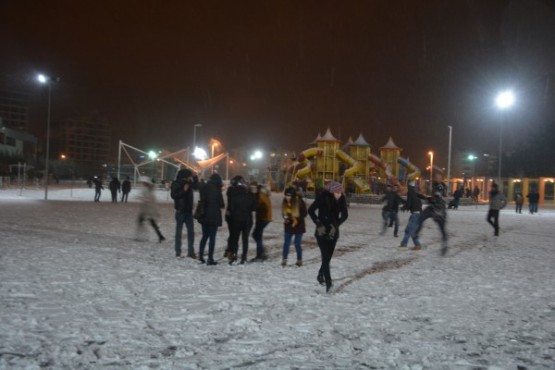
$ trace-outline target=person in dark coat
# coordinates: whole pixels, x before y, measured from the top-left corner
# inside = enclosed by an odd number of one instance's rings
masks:
[[[125,180],[123,182],[121,188],[122,193],[121,202],[127,202],[128,200],[128,194],[130,193],[131,189],[131,184],[129,176],[127,176]]]
[[[398,214],[400,205],[406,202],[399,196],[397,187],[387,183],[386,187],[387,191],[380,200],[386,204],[382,207],[383,226],[380,235],[384,235],[386,231],[388,225],[394,224],[394,237],[398,237],[399,221]]]
[[[521,192],[517,192],[514,197],[515,205],[515,212],[521,214],[522,212],[522,208],[524,200],[524,197],[522,193]]]
[[[404,232],[404,236],[401,242],[400,247],[402,249],[406,248],[408,244],[409,238],[412,238],[414,245],[413,250],[421,250],[421,245],[416,234],[416,230],[419,224],[420,215],[422,211],[422,204],[421,200],[418,196],[415,189],[415,185],[414,181],[410,181],[408,187],[407,197],[406,204],[403,206],[403,210],[408,210],[411,214]]]
[[[95,193],[94,202],[99,202],[102,190],[104,190],[104,188],[102,184],[102,180],[99,178],[95,176],[94,180],[93,180],[95,187]]]
[[[530,214],[533,214],[538,212],[539,194],[537,190],[533,188],[532,188],[528,194],[525,196],[528,198],[529,204],[529,210]]]
[[[282,214],[284,222],[284,237],[282,267],[286,267],[291,242],[293,238],[296,251],[297,259],[296,265],[300,267],[302,264],[302,235],[306,232],[305,221],[307,214],[306,204],[300,195],[296,191],[294,187],[288,187],[284,193],[284,198],[282,202]]]
[[[442,237],[441,255],[444,256],[447,252],[448,247],[447,244],[447,240],[446,223],[447,219],[446,204],[444,199],[446,186],[442,181],[442,177],[439,173],[432,185],[432,195],[427,197],[418,193],[419,198],[428,200],[428,205],[421,214],[415,236],[418,237],[425,221],[429,218],[433,219],[439,227]]]
[[[499,218],[500,210],[504,208],[506,204],[506,200],[503,194],[499,192],[498,186],[495,182],[491,185],[491,189],[489,193],[489,208],[486,220],[494,229],[494,236],[499,236]]]
[[[449,209],[453,208],[454,209],[458,209],[460,203],[460,199],[461,199],[463,195],[463,191],[462,187],[459,187],[453,194],[453,200],[449,202],[448,207]]]
[[[112,203],[117,203],[117,196],[118,194],[121,190],[121,184],[117,177],[112,177],[112,179],[109,184],[109,189],[111,193]]]
[[[315,236],[321,252],[322,262],[317,277],[318,282],[326,285],[326,292],[329,292],[332,286],[332,281],[330,269],[330,264],[339,235],[339,227],[348,217],[348,211],[342,185],[338,182],[332,181],[326,186],[324,191],[319,195],[309,207],[308,212],[312,220],[316,225]]]
[[[229,215],[229,206],[231,202],[231,198],[240,191],[239,186],[246,186],[245,179],[241,176],[234,176],[230,181],[229,187],[227,188],[226,192],[227,206],[225,214],[225,221],[227,225],[228,229],[228,233],[227,244],[226,249],[224,253],[224,258],[229,258],[232,253],[232,250],[230,241],[231,231],[231,227]]]
[[[214,173],[210,177],[209,181],[204,185],[200,187],[200,204],[202,208],[201,216],[198,220],[202,227],[202,236],[199,247],[199,261],[208,265],[216,265],[217,263],[214,259],[215,243],[218,227],[222,226],[222,216],[221,211],[225,206],[222,191],[223,182],[219,174]],[[206,262],[204,258],[204,252],[207,240],[209,242],[208,259]]]
[[[180,258],[184,257],[182,254],[182,237],[183,225],[185,224],[187,231],[187,256],[194,259],[197,258],[194,248],[194,225],[193,214],[194,190],[198,190],[198,177],[194,175],[189,169],[182,169],[177,172],[176,178],[171,185],[171,197],[174,201],[175,217],[176,222],[175,233],[175,249],[176,257]]]
[[[249,233],[253,225],[253,213],[255,210],[255,199],[252,193],[250,192],[245,183],[239,182],[232,196],[228,198],[228,215],[230,231],[230,239],[231,255],[228,257],[231,265],[238,259],[238,250],[239,236],[242,240],[242,247],[241,264],[246,262],[248,251]]]

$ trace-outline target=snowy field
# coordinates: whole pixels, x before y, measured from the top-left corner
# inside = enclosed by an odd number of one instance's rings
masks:
[[[49,188],[49,200],[45,203],[43,189],[0,190],[0,369],[458,369],[555,369],[555,250],[553,239],[555,208],[540,208],[539,215],[515,214],[512,204],[500,213],[501,235],[496,238],[485,220],[487,206],[468,206],[448,213],[449,251],[447,257],[439,257],[440,234],[430,219],[420,237],[426,248],[421,251],[400,251],[392,230],[380,237],[380,206],[352,204],[331,265],[335,291],[330,295],[315,281],[321,257],[313,236],[314,226],[307,218],[308,231],[304,238],[304,267],[294,267],[295,250],[291,247],[289,268],[280,266],[283,231],[279,209],[282,195],[273,193],[274,220],[264,232],[271,257],[268,262],[229,266],[222,258],[228,231],[221,227],[216,248],[217,266],[202,265],[191,259],[175,259],[173,206],[166,191],[159,190],[161,229],[168,239],[160,245],[149,227],[150,242],[136,242],[137,189],[132,190],[129,204],[110,204],[108,191],[103,192],[100,204],[93,202],[94,189]],[[196,251],[200,237],[200,225],[196,224]],[[403,231],[409,214],[400,214]],[[254,243],[251,239],[249,257],[254,257]]]

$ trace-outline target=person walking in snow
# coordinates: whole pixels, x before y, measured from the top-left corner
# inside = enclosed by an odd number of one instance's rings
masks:
[[[386,202],[382,209],[383,225],[380,235],[384,235],[388,226],[394,226],[394,237],[398,237],[399,222],[398,213],[400,204],[404,204],[406,200],[404,200],[399,196],[397,187],[390,184],[386,184],[386,193],[381,197],[381,203]]]
[[[208,265],[215,265],[218,263],[214,260],[215,242],[218,229],[222,224],[222,216],[221,211],[225,206],[222,191],[223,182],[219,174],[213,173],[207,183],[201,186],[199,191],[200,195],[200,200],[199,205],[202,209],[201,215],[198,221],[202,227],[202,236],[199,247],[199,261]],[[208,240],[208,258],[205,262],[204,255],[205,247]]]
[[[112,203],[117,203],[117,196],[118,194],[121,190],[121,184],[117,177],[113,176],[112,179],[109,184],[109,189],[111,193],[111,197]]]
[[[127,176],[125,180],[123,182],[121,188],[122,193],[121,200],[122,203],[128,201],[128,196],[131,190],[131,184],[129,176]]]
[[[533,214],[538,212],[539,194],[535,188],[532,188],[528,194],[525,196],[528,198],[529,204],[529,210],[530,214]]]
[[[253,261],[263,261],[267,259],[267,256],[263,242],[263,234],[266,227],[272,220],[272,208],[270,194],[269,190],[262,185],[253,183],[250,185],[251,191],[255,196],[256,200],[255,213],[255,225],[252,236],[256,243],[256,256]]]
[[[187,256],[194,259],[197,258],[194,248],[194,223],[193,216],[194,190],[198,190],[198,177],[192,173],[189,169],[180,169],[177,173],[176,178],[171,184],[171,188],[170,195],[174,202],[175,216],[176,225],[175,228],[175,245],[174,243],[175,253],[177,258],[183,258],[182,251],[182,239],[183,225],[185,224],[187,232]]]
[[[408,187],[407,198],[406,203],[403,207],[403,210],[407,210],[411,213],[406,227],[404,232],[404,236],[401,242],[400,247],[402,249],[407,248],[409,238],[412,238],[414,245],[413,250],[421,250],[421,246],[420,242],[416,233],[419,223],[420,217],[422,210],[422,203],[416,192],[415,187],[414,181],[410,181]]]
[[[517,192],[514,197],[515,205],[515,212],[521,214],[522,212],[522,208],[524,200],[523,194],[521,192]]]
[[[138,235],[137,239],[141,241],[144,228],[143,221],[147,221],[151,224],[157,235],[161,244],[165,239],[160,230],[157,221],[159,217],[159,213],[157,208],[155,195],[154,192],[154,185],[149,178],[145,176],[140,176],[140,182],[142,183],[143,187],[139,197],[140,201],[141,201],[140,206],[138,220]]]
[[[284,222],[284,239],[282,259],[282,267],[286,267],[291,242],[293,238],[296,251],[297,260],[296,265],[300,267],[302,264],[302,235],[306,232],[305,221],[307,214],[306,204],[302,198],[297,192],[294,187],[288,187],[284,193],[284,198],[282,202],[282,215]]]
[[[506,200],[503,194],[499,192],[497,183],[493,183],[491,186],[491,189],[489,193],[489,208],[486,220],[494,229],[494,236],[499,236],[499,216],[500,210],[504,208],[506,204]]]
[[[436,174],[432,187],[432,195],[427,197],[418,193],[419,198],[428,200],[428,205],[421,214],[415,236],[418,237],[425,221],[429,218],[432,218],[439,228],[442,235],[442,241],[441,254],[442,256],[446,255],[448,247],[447,242],[448,239],[446,229],[447,214],[445,201],[443,197],[445,196],[445,185],[442,181],[442,174]]]
[[[317,277],[318,283],[326,285],[326,292],[330,291],[333,284],[330,269],[330,264],[339,236],[339,228],[345,221],[348,217],[348,210],[345,197],[343,193],[343,187],[339,182],[332,181],[325,187],[323,192],[319,195],[309,207],[308,212],[312,220],[316,225],[315,236],[321,252],[322,262]]]
[[[104,188],[102,184],[102,180],[99,178],[95,176],[94,180],[93,180],[95,187],[95,193],[94,202],[99,202],[100,196],[101,198],[101,193]]]

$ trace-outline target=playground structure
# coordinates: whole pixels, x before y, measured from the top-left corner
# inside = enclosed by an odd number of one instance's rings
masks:
[[[380,157],[370,152],[372,148],[364,138],[361,133],[355,142],[350,139],[345,146],[345,150],[340,148],[340,140],[336,139],[328,128],[324,136],[318,135],[309,148],[300,153],[290,169],[291,175],[291,182],[302,180],[307,181],[307,188],[314,189],[322,187],[327,181],[336,180],[341,181],[346,189],[352,189],[354,193],[364,193],[375,192],[377,185],[389,182],[396,184],[400,181],[417,180],[421,177],[420,170],[407,159],[400,156],[402,148],[396,146],[391,137],[385,145],[380,148]]]

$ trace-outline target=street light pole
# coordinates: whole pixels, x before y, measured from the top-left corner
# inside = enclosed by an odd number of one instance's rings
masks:
[[[51,87],[52,83],[51,78],[42,74],[37,75],[37,80],[42,84],[47,84],[48,88],[48,96],[47,119],[46,143],[45,164],[45,192],[44,199],[47,200],[48,198],[48,191],[49,169],[49,164],[50,130],[51,104]]]
[[[450,182],[450,177],[451,161],[451,157],[452,139],[452,126],[448,125],[449,131],[448,158],[447,178],[448,193],[449,193],[451,189]]]
[[[433,187],[432,188],[433,176],[433,151],[429,151],[428,153],[430,156],[430,193],[432,193]]]

